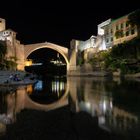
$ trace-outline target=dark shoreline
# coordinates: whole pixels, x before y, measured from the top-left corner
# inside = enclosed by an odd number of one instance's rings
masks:
[[[37,80],[23,80],[25,81],[20,81],[12,82],[4,83],[0,83],[0,86],[17,86],[20,85],[18,86],[25,85],[33,84],[37,83]]]
[[[23,71],[0,71],[0,86],[17,86],[24,85],[33,84],[37,82],[36,75],[34,75],[30,73]],[[13,77],[11,80],[10,77],[12,74],[14,78],[15,75],[18,75],[18,79],[19,77],[18,81],[16,78],[16,81]]]
[[[38,140],[38,139],[42,140],[46,139],[47,140],[59,140],[57,139],[66,140],[99,140],[97,139],[104,140],[104,139],[111,140],[124,140],[124,138],[108,132],[98,127],[97,123],[97,119],[92,117],[87,113],[83,112],[76,113],[72,113],[69,108],[69,106],[66,106],[55,110],[46,112],[42,111],[32,110],[24,110],[18,114],[17,115],[17,120],[14,124],[10,125],[7,126],[7,131],[6,135],[0,137],[1,140]]]

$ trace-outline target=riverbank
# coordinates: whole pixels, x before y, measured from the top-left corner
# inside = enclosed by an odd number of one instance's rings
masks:
[[[23,85],[32,84],[36,82],[37,82],[37,81],[34,75],[31,74],[24,71],[0,71],[0,85],[2,86],[17,85]],[[11,75],[15,76],[13,75],[18,75],[18,78],[20,79],[16,80],[12,79],[11,81],[10,76]]]
[[[76,71],[71,71],[66,75],[69,77],[120,77],[121,78],[122,77],[126,79],[135,79],[140,78],[140,73],[128,74],[121,74],[120,71],[113,72],[101,71],[91,71],[87,72],[89,71],[84,72]]]
[[[21,85],[34,84],[36,81],[37,83],[36,76],[31,74],[24,71],[0,71],[0,85],[6,86],[13,85]],[[68,72],[67,77],[100,77],[104,78],[104,77],[108,78],[112,77],[110,78],[120,78],[124,77],[126,79],[130,79],[128,80],[133,79],[133,80],[136,79],[138,81],[140,81],[140,73],[133,74],[129,74],[121,75],[120,72],[116,71],[118,72],[112,72],[114,73],[103,71],[96,71],[90,72],[92,71],[87,72],[71,71],[72,72]],[[20,75],[20,79],[22,80],[19,81],[14,81],[9,79],[9,77],[12,73],[14,75],[16,74]]]
[[[85,76],[98,77],[105,77],[111,75],[111,73],[104,71],[91,71],[87,72],[89,71],[84,72],[76,71],[71,71],[66,75],[69,76],[82,76],[80,77]]]

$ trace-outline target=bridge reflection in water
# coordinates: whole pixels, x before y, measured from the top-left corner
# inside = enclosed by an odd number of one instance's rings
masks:
[[[47,111],[56,109],[64,106],[69,105],[72,112],[76,113],[82,111],[89,113],[93,117],[98,117],[98,122],[99,126],[110,131],[111,130],[118,131],[116,132],[122,133],[126,132],[131,129],[139,125],[139,115],[135,112],[140,112],[139,108],[135,106],[136,111],[134,112],[128,107],[124,104],[119,104],[117,96],[120,95],[120,101],[123,97],[122,93],[115,92],[120,88],[119,92],[123,89],[123,94],[127,94],[127,92],[131,92],[126,87],[124,83],[119,81],[110,81],[106,79],[102,78],[88,78],[70,77],[66,79],[68,81],[57,79],[47,82],[48,86],[45,81],[40,81],[35,85],[20,86],[16,90],[4,93],[4,90],[0,91],[2,96],[0,112],[0,122],[5,129],[4,125],[16,122],[16,114],[20,113],[22,110],[27,109],[40,110]],[[134,84],[134,81],[129,82],[130,87],[135,89],[137,93],[133,95],[133,100],[138,97],[139,89],[137,88],[140,83],[138,82]],[[54,101],[43,103],[37,101],[41,100],[47,99],[52,97],[55,96]],[[51,94],[48,96],[43,96],[47,94]],[[39,95],[39,99],[37,100],[36,99]],[[132,87],[130,83],[134,85]],[[129,99],[130,103],[132,101]],[[127,95],[130,96],[130,93]],[[47,87],[47,89],[43,89]]]

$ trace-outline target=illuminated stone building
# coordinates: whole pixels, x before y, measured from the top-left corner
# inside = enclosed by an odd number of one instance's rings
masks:
[[[133,27],[129,24],[128,23],[128,18],[129,14],[127,15],[126,15],[114,20],[113,19],[109,19],[101,23],[96,27],[98,27],[97,32],[97,36],[91,36],[91,38],[85,41],[78,41],[79,43],[79,45],[77,45],[78,50],[86,52],[91,52],[91,48],[93,49],[94,47],[94,53],[102,50],[105,50],[114,46],[115,45],[122,43],[126,41],[128,41],[132,39],[138,35],[137,28],[138,27],[134,26]],[[87,56],[87,53],[86,54]]]
[[[20,40],[19,42],[16,38],[16,32],[14,32],[14,31],[10,29],[6,29],[6,23],[4,19],[0,19],[0,41],[4,41],[6,44],[7,48],[7,52],[6,56],[5,56],[7,60],[11,60],[16,62],[17,64],[17,68],[15,69],[20,70],[24,70],[24,45],[20,44]]]
[[[109,48],[113,46],[130,40],[137,36],[137,27],[135,26],[132,27],[132,26],[128,24],[128,18],[129,14],[127,15],[126,15],[114,20],[113,19],[109,19],[105,21],[98,25],[98,35],[100,35],[104,36],[105,40],[106,48]]]
[[[6,26],[5,28],[6,23],[5,25],[5,19],[0,18],[0,31],[1,31],[5,30]]]
[[[81,63],[85,63],[87,62],[98,52],[103,50],[107,50],[109,48],[113,47],[113,46],[124,42],[132,39],[137,36],[138,32],[137,33],[137,28],[136,26],[132,26],[127,23],[129,14],[114,20],[110,19],[109,19],[101,23],[96,27],[98,27],[98,31],[97,36],[93,36],[93,35],[88,39],[85,41],[77,40],[73,39],[70,43],[70,49],[64,48],[63,46],[59,46],[54,44],[53,45],[49,43],[45,44],[43,43],[31,45],[25,45],[21,44],[19,40],[16,39],[16,35],[17,33],[10,29],[6,29],[6,23],[5,19],[0,18],[0,41],[4,41],[5,42],[7,46],[7,50],[6,59],[9,60],[16,61],[17,65],[17,70],[24,70],[25,63],[25,59],[26,61],[28,55],[33,51],[33,47],[37,49],[41,47],[41,48],[45,47],[53,49],[59,52],[65,59],[67,63],[67,70],[72,71],[77,70],[77,65],[80,65],[81,61],[85,61]]]
[[[91,36],[88,40],[84,41],[78,40],[73,39],[71,42],[71,49],[72,49],[74,50],[75,48],[75,54],[73,51],[73,56],[75,57],[70,57],[74,59],[75,60],[69,60],[71,61],[73,62],[70,62],[71,64],[74,63],[74,65],[77,65],[78,63],[78,58],[81,57],[83,58],[85,62],[89,60],[89,59],[93,57],[93,55],[97,50],[96,43],[97,37],[95,36]]]
[[[73,70],[77,70],[79,65],[81,65],[81,61],[80,63],[81,60],[83,65],[88,64],[85,62],[89,62],[90,59],[93,58],[94,55],[100,51],[105,50],[109,49],[107,48],[112,48],[113,46],[121,43],[126,42],[138,36],[137,28],[136,26],[132,26],[128,24],[128,18],[129,14],[127,15],[126,15],[114,20],[113,19],[109,19],[97,25],[97,36],[91,36],[88,40],[84,41],[78,40],[73,39],[71,42],[71,48],[73,51],[72,55],[74,56],[69,60],[73,62],[70,63],[73,64]]]

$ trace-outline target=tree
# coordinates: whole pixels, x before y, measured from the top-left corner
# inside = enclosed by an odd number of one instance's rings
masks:
[[[135,30],[135,25],[137,27],[138,37],[139,39],[140,37],[140,9],[137,10],[129,14],[128,19],[128,24],[130,24]],[[138,46],[134,46],[135,50],[136,53],[137,54],[137,47]],[[136,57],[137,59],[137,57],[138,56],[136,55]]]
[[[129,23],[132,27],[137,26],[138,36],[139,38],[140,36],[140,9],[137,10],[129,14],[128,19],[128,25]]]

